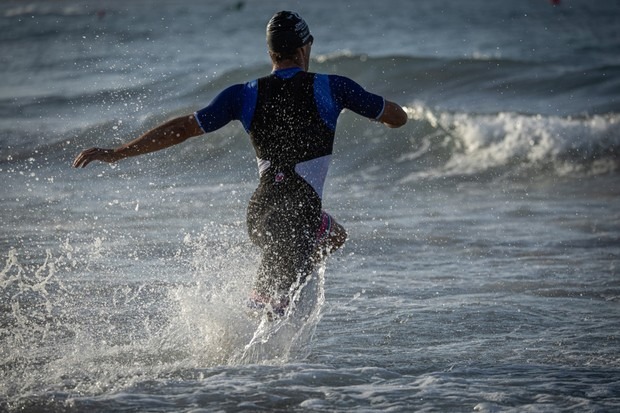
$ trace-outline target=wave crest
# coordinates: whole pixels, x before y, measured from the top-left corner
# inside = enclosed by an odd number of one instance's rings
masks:
[[[596,175],[617,172],[619,168],[618,149],[620,145],[620,115],[597,115],[589,117],[564,117],[520,114],[506,112],[482,115],[443,112],[438,114],[422,106],[407,107],[408,114],[415,128],[423,132],[413,140],[418,142],[414,150],[400,156],[396,161],[411,169],[411,163],[427,157],[444,161],[434,163],[427,168],[406,174],[400,182],[409,182],[432,177],[479,176],[490,173],[497,176],[530,176],[536,173],[550,173],[557,176],[582,175]]]

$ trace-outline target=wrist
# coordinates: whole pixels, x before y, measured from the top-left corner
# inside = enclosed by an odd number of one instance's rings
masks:
[[[107,158],[108,162],[113,163],[128,157],[129,156],[125,153],[126,149],[126,148],[121,147],[119,148],[113,149],[108,151],[107,154]]]

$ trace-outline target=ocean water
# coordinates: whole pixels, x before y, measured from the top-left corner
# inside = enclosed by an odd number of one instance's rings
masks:
[[[46,1],[7,0],[0,3],[0,379],[0,412],[179,412],[246,411],[608,412],[620,410],[620,28],[620,2],[587,0],[457,1],[416,0],[313,2],[270,0],[176,2],[160,0]],[[158,153],[110,165],[92,164],[84,170],[71,169],[72,160],[84,147],[120,145],[170,117],[201,109],[225,86],[269,73],[263,28],[272,14],[282,8],[300,11],[315,35],[311,71],[344,74],[407,108],[409,123],[394,131],[344,112],[339,120],[333,165],[326,185],[324,205],[349,231],[349,241],[310,280],[290,317],[271,323],[250,314],[244,305],[260,257],[245,233],[245,207],[257,181],[256,163],[247,137],[239,123]]]

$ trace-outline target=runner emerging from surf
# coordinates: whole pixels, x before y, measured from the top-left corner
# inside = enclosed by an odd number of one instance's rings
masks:
[[[306,23],[296,12],[282,11],[273,16],[267,26],[267,42],[273,66],[273,72],[268,76],[242,84],[233,85],[224,90],[206,107],[194,113],[173,119],[153,129],[136,139],[116,149],[91,148],[79,153],[73,164],[74,168],[84,167],[94,160],[110,162],[163,149],[180,143],[192,137],[215,131],[233,120],[240,120],[249,135],[257,157],[260,182],[249,203],[247,214],[248,233],[252,242],[261,248],[262,256],[251,298],[252,305],[258,308],[268,307],[276,313],[283,313],[292,291],[308,277],[322,256],[342,246],[347,238],[345,229],[322,209],[322,192],[331,158],[337,119],[341,111],[346,108],[360,115],[380,122],[390,127],[400,127],[406,123],[408,117],[399,105],[367,91],[351,79],[342,76],[308,73],[313,38]]]

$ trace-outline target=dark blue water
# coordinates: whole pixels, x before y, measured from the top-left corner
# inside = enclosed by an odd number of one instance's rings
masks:
[[[620,407],[619,283],[620,211],[619,147],[620,139],[620,43],[618,2],[528,0],[516,2],[359,1],[351,2],[209,1],[191,4],[162,1],[4,1],[0,6],[0,223],[0,411],[487,411],[614,411]],[[85,146],[117,146],[170,117],[201,109],[225,86],[259,77],[270,71],[263,30],[272,13],[284,7],[300,11],[315,36],[311,71],[344,74],[405,107],[410,121],[404,128],[391,131],[345,112],[339,120],[334,159],[325,192],[325,207],[348,229],[350,240],[306,289],[296,316],[279,325],[260,325],[244,308],[259,257],[245,233],[245,207],[257,180],[256,162],[245,132],[238,123],[168,150],[113,165],[94,164],[83,170],[70,169],[71,160]]]

